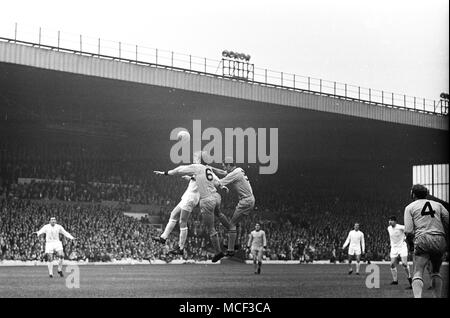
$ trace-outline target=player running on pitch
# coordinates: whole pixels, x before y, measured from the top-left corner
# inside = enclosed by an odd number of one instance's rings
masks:
[[[265,232],[261,228],[259,223],[255,223],[255,228],[249,235],[249,239],[246,248],[250,250],[253,257],[253,261],[255,270],[255,274],[261,274],[262,259],[264,251],[267,247],[267,242]]]
[[[221,197],[219,193],[217,193],[216,186],[220,186],[217,177],[209,166],[203,164],[203,158],[205,154],[201,153],[200,156],[200,164],[196,163],[188,165],[183,165],[171,170],[163,172],[164,171],[154,171],[155,174],[160,175],[177,175],[184,176],[182,175],[195,176],[196,183],[200,198],[199,202],[200,206],[200,212],[202,216],[202,221],[209,235],[213,246],[216,253],[213,258],[212,262],[216,262],[221,259],[220,255],[221,251],[218,234],[214,225],[214,219],[215,211],[220,210]]]
[[[187,188],[181,198],[181,200],[179,203],[172,211],[168,222],[163,233],[158,237],[152,237],[153,240],[158,242],[164,244],[177,223],[179,222],[180,231],[179,238],[179,242],[177,247],[169,251],[170,254],[177,255],[184,255],[184,248],[188,233],[188,227],[187,223],[190,215],[194,207],[198,205],[200,198],[200,193],[199,195],[197,184],[194,177],[188,176],[184,176],[182,177],[189,180],[189,184]]]
[[[228,230],[228,246],[226,254],[222,253],[220,255],[221,257],[226,256],[230,257],[234,256],[236,239],[237,237],[237,227],[244,217],[248,216],[255,206],[255,200],[252,188],[248,179],[243,169],[237,167],[233,162],[233,158],[227,157],[223,166],[224,170],[213,168],[215,172],[226,176],[219,180],[222,186],[226,186],[231,185],[236,192],[239,200],[232,217],[229,221],[226,218],[222,213],[220,219],[222,223]]]
[[[414,201],[405,208],[404,216],[405,228],[405,233],[410,250],[414,249],[414,273],[412,281],[412,286],[414,298],[422,298],[423,280],[423,272],[429,260],[431,263],[431,280],[433,297],[441,297],[443,280],[440,274],[440,270],[443,256],[447,249],[448,230],[449,222],[449,213],[441,203],[426,199],[428,195],[428,190],[424,185],[416,184],[411,188],[411,197]]]
[[[53,279],[53,253],[57,254],[59,258],[58,269],[58,274],[63,278],[62,265],[63,267],[64,252],[62,243],[59,238],[59,234],[62,234],[69,239],[74,240],[75,238],[69,233],[60,225],[56,223],[56,218],[51,216],[50,223],[45,225],[38,231],[32,233],[38,235],[38,237],[44,233],[46,237],[45,249],[45,253],[47,256],[49,277]]]
[[[364,254],[365,250],[365,246],[364,235],[359,229],[359,223],[354,223],[354,230],[350,231],[346,240],[342,248],[345,249],[349,244],[348,255],[348,259],[350,268],[348,273],[350,276],[353,272],[352,266],[351,264],[353,256],[357,257],[356,258],[356,275],[359,275],[360,264],[361,254]]]
[[[399,258],[401,258],[401,261],[404,268],[410,285],[407,289],[411,289],[411,285],[412,281],[411,274],[409,269],[408,260],[408,250],[407,245],[405,239],[405,225],[397,224],[397,220],[395,216],[391,216],[389,219],[389,225],[387,229],[390,239],[391,251],[390,249],[391,267],[391,271],[393,279],[390,285],[398,285],[398,279],[397,266]]]

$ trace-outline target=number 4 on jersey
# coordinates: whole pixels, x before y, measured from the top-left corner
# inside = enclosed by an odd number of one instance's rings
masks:
[[[422,216],[427,215],[431,215],[434,219],[435,212],[432,208],[432,207],[429,201],[427,201],[423,207],[421,213]]]

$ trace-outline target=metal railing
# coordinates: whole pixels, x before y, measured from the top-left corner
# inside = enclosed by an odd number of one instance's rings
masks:
[[[139,45],[91,37],[83,35],[42,28],[32,28],[16,24],[12,28],[1,30],[0,40],[45,48],[53,50],[71,52],[76,54],[87,55],[156,67],[161,67],[181,71],[198,73],[209,76],[213,76],[262,85],[328,96],[388,107],[439,115],[448,115],[448,101],[442,100],[434,100],[379,90],[327,80],[255,67],[253,80],[246,80],[225,76],[222,72],[221,60],[212,59]]]

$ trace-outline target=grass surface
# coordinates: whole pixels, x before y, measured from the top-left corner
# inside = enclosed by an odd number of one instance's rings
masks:
[[[408,285],[402,266],[398,266],[399,285],[393,286],[389,285],[392,279],[389,265],[380,265],[380,288],[367,289],[365,282],[368,274],[364,272],[367,265],[361,265],[361,276],[347,275],[348,265],[319,265],[313,264],[303,265],[263,265],[261,275],[253,275],[253,265],[237,264],[224,265],[196,265],[192,264],[176,265],[93,265],[79,266],[80,274],[80,287],[72,290],[66,287],[67,272],[63,279],[57,275],[52,279],[47,276],[47,266],[31,267],[0,267],[0,297],[166,297],[196,298],[219,297],[231,298],[274,297],[364,297],[412,298],[412,290],[404,290]],[[441,270],[444,282],[444,295],[448,296],[448,266],[443,266]],[[429,274],[425,274],[424,297],[432,297],[431,291],[426,289],[430,284]]]

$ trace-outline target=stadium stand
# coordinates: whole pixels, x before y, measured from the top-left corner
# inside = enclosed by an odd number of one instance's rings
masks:
[[[0,95],[0,241],[1,258],[7,260],[29,260],[42,258],[42,242],[31,235],[52,216],[78,239],[74,242],[65,242],[66,258],[91,261],[108,261],[114,259],[170,259],[167,252],[177,240],[170,239],[167,246],[155,245],[150,239],[157,231],[146,218],[140,220],[125,216],[123,206],[127,204],[148,204],[161,224],[165,224],[172,209],[178,202],[187,185],[183,179],[156,177],[151,171],[158,169],[164,170],[173,166],[168,157],[170,145],[168,134],[174,127],[192,125],[192,119],[204,117],[208,126],[224,129],[231,121],[235,127],[280,127],[279,168],[275,175],[259,175],[257,167],[251,164],[244,166],[253,188],[256,199],[256,210],[241,226],[240,243],[245,246],[248,234],[256,221],[261,222],[269,241],[266,258],[277,260],[299,260],[301,241],[310,259],[343,261],[345,254],[340,248],[354,222],[359,222],[366,237],[367,257],[372,260],[386,260],[389,256],[389,240],[386,228],[388,215],[396,215],[401,221],[404,207],[408,204],[412,163],[448,161],[448,153],[441,149],[447,140],[447,132],[324,113],[208,95],[203,95],[161,88],[31,69],[14,70],[15,66],[0,64],[3,74],[15,71],[23,72],[20,85],[7,76],[0,76],[0,86],[5,86],[5,95]],[[189,221],[189,233],[186,250],[188,259],[203,260],[211,258],[210,244],[200,225],[197,208]],[[236,203],[236,197],[227,194],[222,201],[222,210],[230,216]],[[103,201],[113,201],[121,204],[114,206],[104,206]],[[224,228],[218,225],[222,237]],[[25,94],[21,87],[28,87]]]

